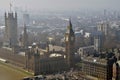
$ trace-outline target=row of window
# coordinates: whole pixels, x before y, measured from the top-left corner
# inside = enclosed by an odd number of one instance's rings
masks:
[[[107,72],[107,71],[105,67],[97,65],[91,64],[90,63],[88,64],[84,63],[86,64],[83,63],[83,68],[82,66],[83,70],[82,68],[83,72],[84,72],[88,75],[94,76],[100,78],[106,79],[107,75],[106,76]]]

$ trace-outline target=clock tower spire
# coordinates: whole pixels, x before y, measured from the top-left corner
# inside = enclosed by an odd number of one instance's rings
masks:
[[[75,35],[73,30],[72,27],[71,19],[69,19],[69,25],[67,26],[67,30],[65,34],[65,38],[66,50],[66,55],[67,61],[69,68],[74,67],[75,61],[74,63],[74,58],[75,54],[74,56],[75,50]]]

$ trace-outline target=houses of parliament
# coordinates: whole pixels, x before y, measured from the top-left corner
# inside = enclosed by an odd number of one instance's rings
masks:
[[[24,23],[24,34],[22,35],[20,45],[18,45],[17,34],[17,13],[9,12],[10,13],[5,13],[5,36],[3,44],[4,47],[0,48],[0,56],[5,59],[9,60],[9,62],[18,66],[22,67],[28,71],[34,74],[34,75],[45,74],[53,73],[62,72],[70,70],[70,68],[74,68],[76,63],[75,58],[75,33],[73,30],[71,20],[69,20],[69,24],[67,27],[67,29],[64,37],[65,47],[58,46],[56,45],[52,45],[47,42],[44,47],[43,49],[42,44],[38,43],[28,44],[28,40],[27,37],[28,37],[26,25]],[[120,80],[120,65],[119,59],[120,61],[120,57],[119,53],[120,53],[119,49],[117,53],[113,52],[115,51],[109,52],[103,52],[96,54],[97,52],[98,51],[94,52],[93,46],[91,47],[87,47],[86,51],[85,48],[85,47],[79,49],[79,53],[81,57],[78,57],[81,59],[82,71],[85,75],[96,77],[99,79],[97,80]],[[97,44],[97,50],[99,50],[99,45],[95,42],[95,46]],[[101,38],[97,37],[96,42],[97,42],[101,40],[98,40]],[[21,51],[25,51],[21,53],[20,53]],[[91,52],[91,48],[92,50],[93,52]],[[80,52],[83,51],[82,53]],[[85,52],[87,53],[84,53]]]
[[[74,67],[75,63],[74,59],[75,51],[75,36],[74,32],[72,28],[72,24],[70,19],[69,21],[69,25],[67,26],[67,30],[65,34],[65,42],[66,46],[64,47],[53,45],[51,45],[48,43],[47,42],[44,48],[41,48],[42,44],[36,43],[34,43],[30,45],[27,44],[28,39],[27,38],[27,29],[25,23],[24,26],[24,31],[23,36],[21,40],[21,44],[20,46],[18,45],[17,36],[17,13],[9,12],[10,13],[5,13],[5,36],[4,40],[5,39],[3,43],[4,47],[4,48],[0,50],[3,51],[4,54],[0,53],[0,56],[4,58],[9,60],[10,58],[11,63],[15,64],[19,66],[23,67],[27,70],[31,72],[35,75],[44,74],[52,73],[65,71],[70,69],[70,68]],[[18,53],[22,50],[24,50],[24,53],[18,55]],[[8,50],[7,48],[8,47],[12,50]],[[10,56],[7,56],[8,55]]]
[[[75,48],[74,43],[75,43],[75,39],[74,30],[73,32],[71,21],[69,21],[69,26],[67,28],[67,32],[65,34],[65,39],[66,47],[64,48],[65,47],[55,46],[56,45],[52,46],[52,50],[49,44],[47,44],[46,49],[42,49],[37,45],[32,45],[31,48],[30,46],[26,52],[26,68],[31,71],[31,70],[34,71],[35,75],[37,75],[41,73],[49,73],[60,72],[68,70],[71,68],[73,68],[75,66],[74,55],[75,55],[74,52]]]

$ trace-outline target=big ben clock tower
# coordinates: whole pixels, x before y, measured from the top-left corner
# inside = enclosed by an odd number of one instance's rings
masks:
[[[67,61],[69,68],[74,67],[75,62],[74,61],[75,45],[75,37],[74,32],[72,28],[72,24],[70,19],[69,21],[69,26],[67,26],[67,30],[65,36],[66,52],[66,55]]]

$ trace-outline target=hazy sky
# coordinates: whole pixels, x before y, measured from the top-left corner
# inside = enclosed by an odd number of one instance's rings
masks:
[[[97,9],[95,10],[100,9],[114,9],[119,10],[120,8],[120,0],[4,0],[0,0],[0,9],[7,10],[9,9],[9,5],[10,1],[12,1],[12,2],[14,6],[15,7],[25,9],[40,10],[45,10],[43,9],[48,10],[73,10],[88,9],[94,9],[92,10]]]

